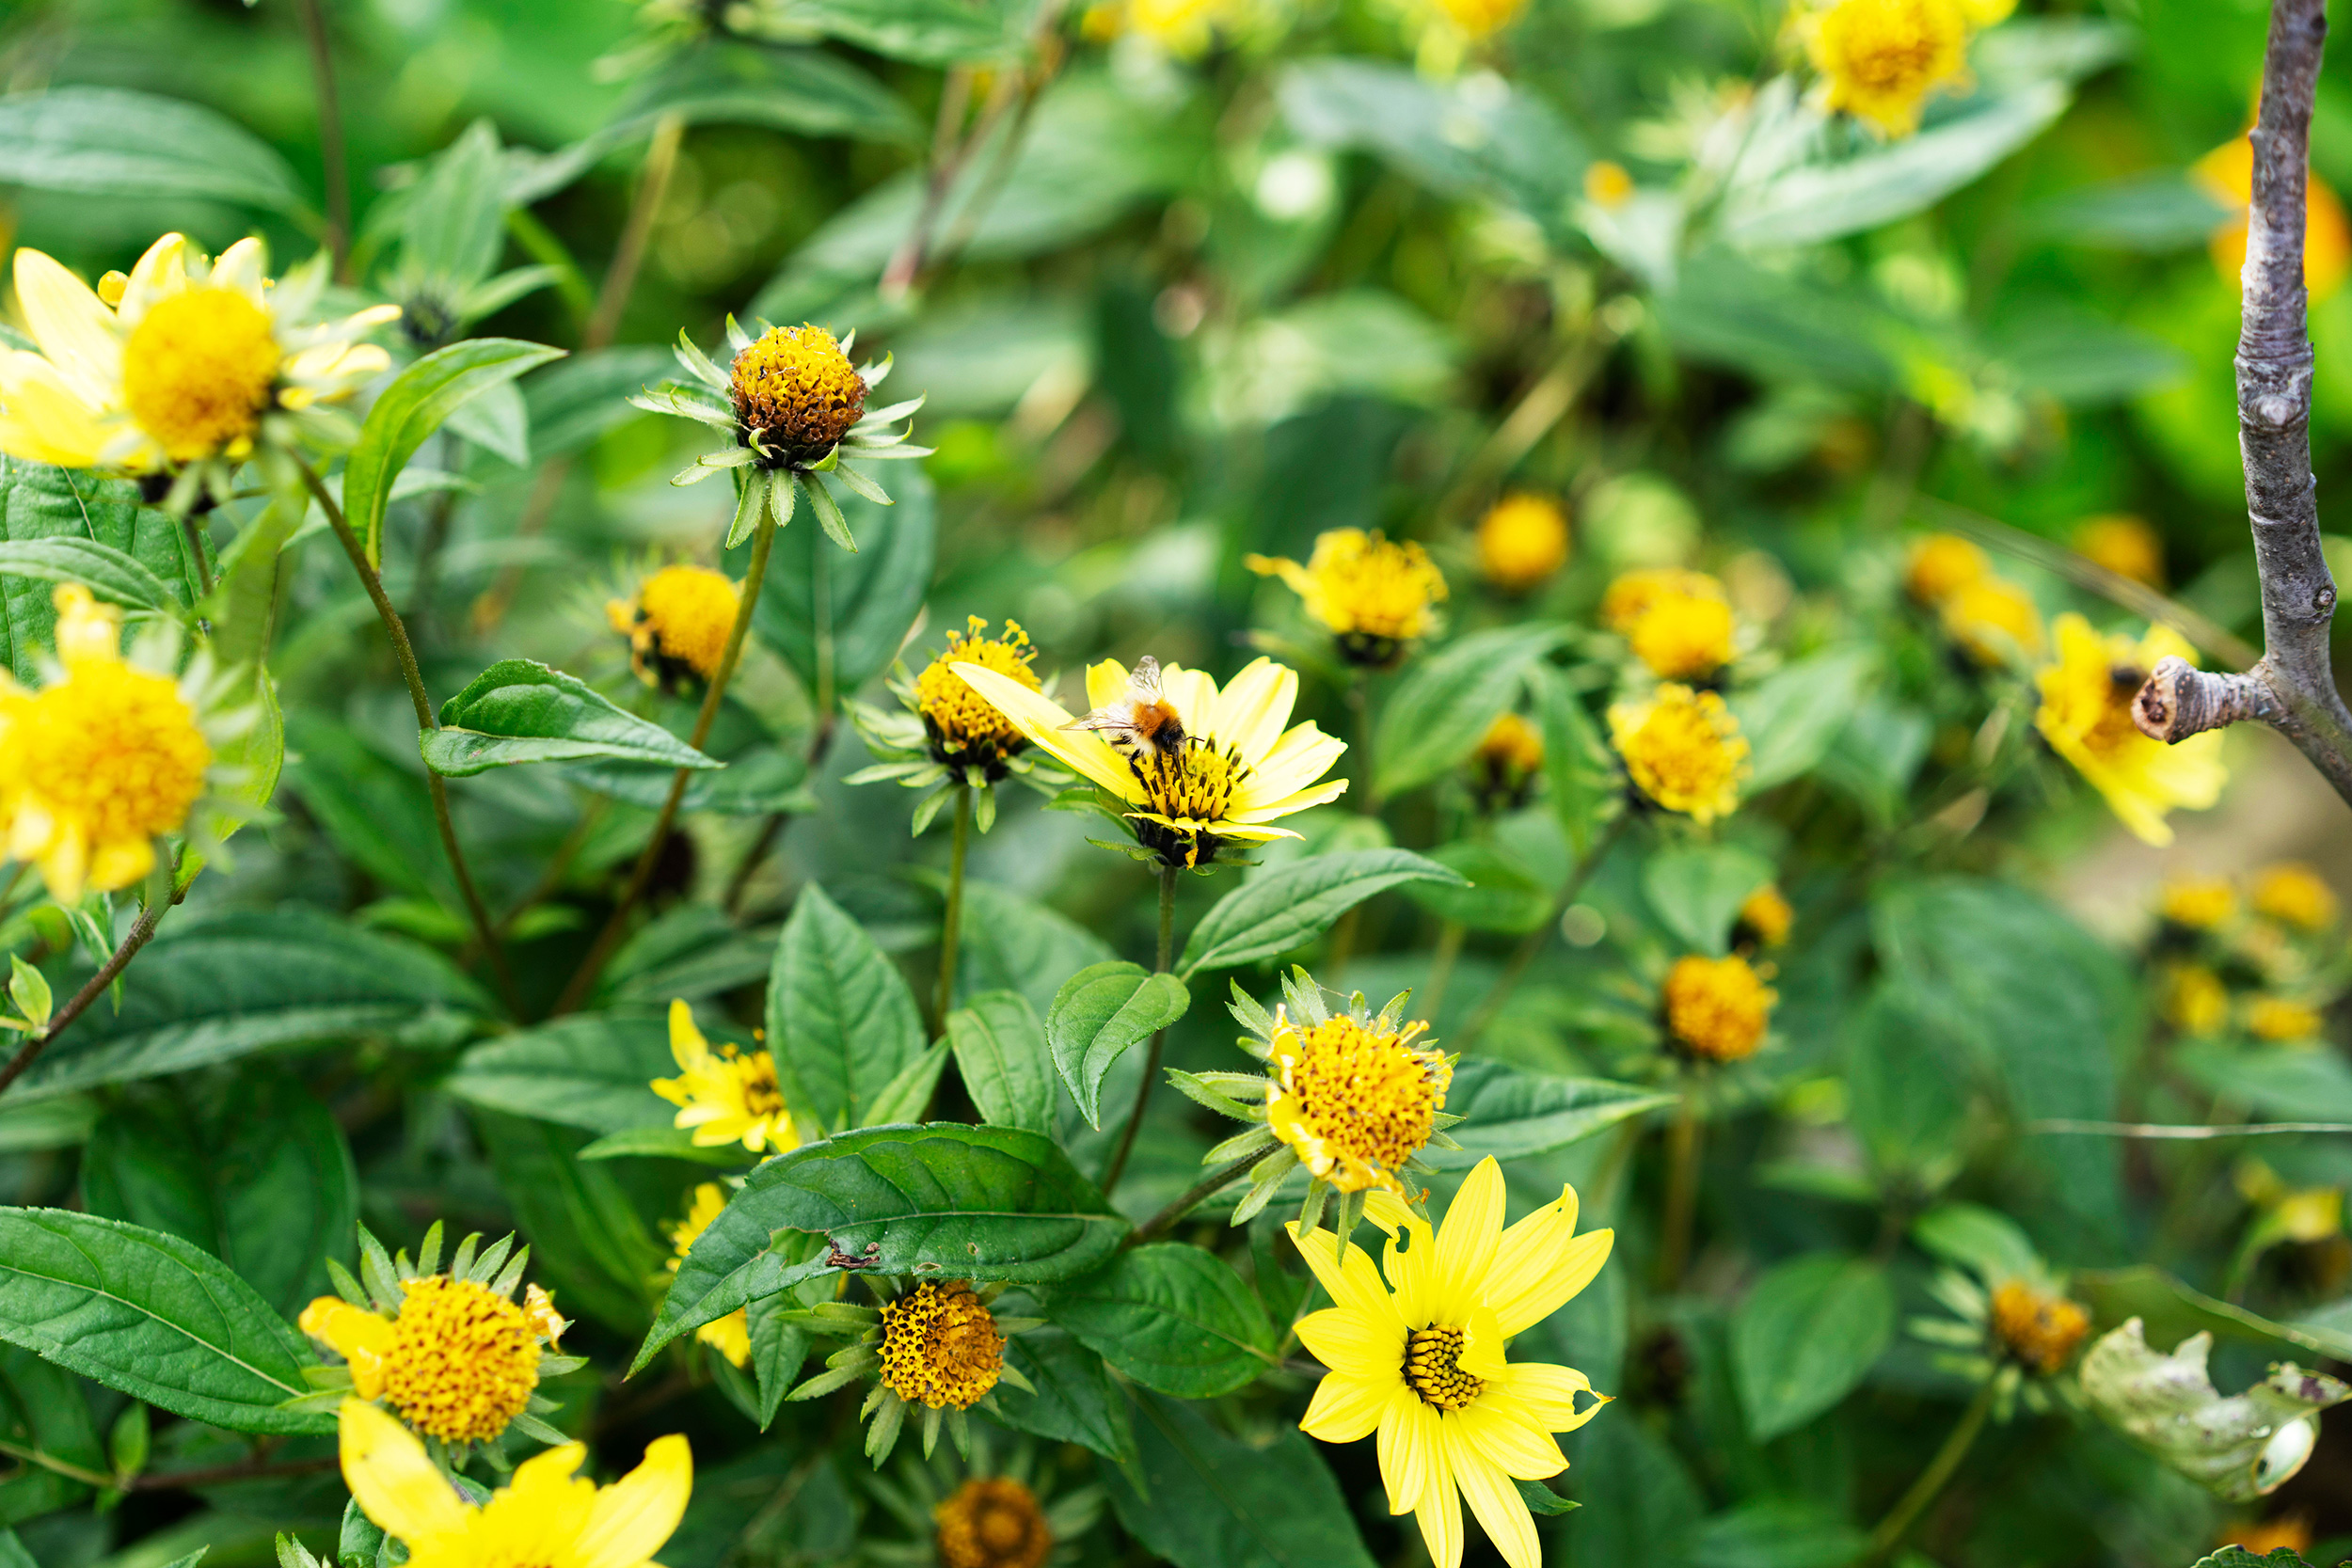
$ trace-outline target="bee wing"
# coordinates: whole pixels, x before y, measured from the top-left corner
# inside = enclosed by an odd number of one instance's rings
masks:
[[[1161,672],[1156,658],[1151,656],[1141,656],[1130,674],[1129,696],[1131,700],[1156,704],[1162,701]]]
[[[1131,698],[1094,709],[1061,727],[1068,730],[1106,731],[1133,734],[1135,705]]]

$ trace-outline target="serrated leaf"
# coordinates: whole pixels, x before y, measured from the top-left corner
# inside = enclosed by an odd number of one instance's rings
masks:
[[[1467,885],[1458,873],[1408,850],[1387,848],[1314,857],[1256,873],[1248,883],[1222,898],[1192,930],[1175,973],[1187,979],[1202,969],[1231,968],[1290,952],[1312,939],[1350,908],[1389,888],[1409,880],[1422,879]]]
[[[1153,974],[1132,962],[1115,960],[1083,969],[1061,986],[1045,1023],[1046,1037],[1056,1069],[1088,1125],[1100,1128],[1100,1091],[1103,1079],[1122,1053],[1182,1017],[1190,1004],[1186,987],[1172,974]]]
[[[1195,1407],[1144,1392],[1136,1401],[1138,1459],[1132,1472],[1105,1467],[1098,1472],[1122,1525],[1152,1555],[1181,1568],[1373,1568],[1345,1500],[1311,1443],[1286,1421],[1275,1427],[1272,1438],[1261,1444],[1245,1443],[1219,1431]]]
[[[993,1399],[1006,1423],[1016,1430],[1055,1440],[1076,1443],[1114,1462],[1126,1463],[1134,1454],[1134,1438],[1125,1396],[1106,1375],[1102,1358],[1066,1333],[1047,1328],[1015,1336],[1007,1341],[1006,1359],[1028,1380],[1033,1392],[1000,1385]]]
[[[532,1029],[486,1040],[469,1048],[441,1085],[442,1090],[469,1102],[513,1114],[608,1133],[641,1128],[670,1128],[674,1107],[649,1088],[652,1079],[675,1076],[662,1015],[648,1009],[563,1017]]]
[[[1565,638],[1565,627],[1539,623],[1472,632],[1413,662],[1382,708],[1375,742],[1377,765],[1372,786],[1375,797],[1383,800],[1438,778],[1465,762],[1498,718],[1514,705],[1530,669]]]
[[[1056,1078],[1044,1025],[1027,1001],[1017,992],[1000,990],[979,993],[947,1017],[946,1027],[961,1080],[984,1123],[1050,1132],[1054,1123]]]
[[[1564,1148],[1636,1116],[1674,1103],[1675,1095],[1606,1080],[1561,1076],[1520,1069],[1486,1057],[1466,1056],[1456,1061],[1444,1109],[1466,1119],[1450,1131],[1459,1148],[1426,1148],[1420,1158],[1438,1169],[1467,1169],[1487,1157],[1509,1161]]]
[[[495,662],[440,707],[440,728],[421,733],[420,749],[428,766],[445,776],[461,777],[522,764],[611,758],[698,769],[714,769],[725,766],[676,738],[667,729],[627,712],[577,678],[533,660],[511,658]]]
[[[803,887],[774,952],[767,1008],[767,1033],[784,1099],[796,1118],[818,1130],[842,1130],[864,1125],[876,1101],[929,1043],[914,996],[897,967],[866,931],[815,883]]]
[[[1772,863],[1751,851],[1729,844],[1670,848],[1655,853],[1642,863],[1642,886],[1646,900],[1671,936],[1689,951],[1719,957],[1727,951],[1733,924],[1745,898],[1773,880]]]

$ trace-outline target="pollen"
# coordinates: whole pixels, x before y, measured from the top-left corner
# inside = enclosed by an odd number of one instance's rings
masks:
[[[1931,607],[1938,607],[1959,591],[1991,575],[1991,562],[1982,548],[1963,537],[1947,533],[1934,533],[1918,540],[1912,549],[1907,563],[1904,581],[1905,590],[1915,602]]]
[[[1813,21],[1809,50],[1812,64],[1826,81],[1826,107],[1850,113],[1890,136],[1906,136],[1916,129],[1924,101],[1933,90],[1964,77],[1968,20],[1958,0],[1836,0]]]
[[[1345,528],[1320,533],[1308,563],[1252,555],[1245,562],[1258,574],[1277,576],[1300,595],[1306,614],[1332,631],[1343,656],[1353,662],[1378,667],[1394,661],[1406,643],[1425,635],[1434,622],[1430,607],[1448,596],[1444,577],[1419,543],[1391,541],[1378,533]]]
[[[1677,960],[1667,976],[1662,994],[1665,1024],[1674,1041],[1692,1055],[1718,1062],[1740,1060],[1754,1054],[1764,1040],[1776,993],[1764,984],[1765,974],[1738,955],[1714,959],[1692,954]]]
[[[733,362],[732,395],[737,420],[748,445],[755,435],[761,446],[777,450],[776,467],[796,467],[817,462],[834,447],[864,414],[867,388],[834,337],[822,328],[806,324],[799,327],[774,327],[740,352]]]
[[[1544,496],[1522,493],[1504,497],[1486,512],[1476,530],[1476,548],[1481,572],[1491,585],[1507,594],[1524,594],[1560,570],[1570,557],[1570,536],[1567,517],[1558,502]]]
[[[445,1442],[491,1441],[525,1408],[536,1383],[541,1348],[523,1307],[480,1282],[436,1275],[404,1281],[405,1296],[384,1360],[384,1396],[413,1429]]]
[[[1056,1543],[1043,1511],[1030,1487],[1007,1478],[975,1478],[966,1481],[934,1510],[937,1552],[942,1568],[1041,1568]]]
[[[1439,1052],[1415,1047],[1427,1025],[1418,1022],[1384,1032],[1343,1014],[1304,1031],[1279,1014],[1270,1056],[1269,1125],[1275,1135],[1294,1148],[1311,1174],[1345,1193],[1377,1187],[1402,1194],[1397,1169],[1426,1145],[1451,1084],[1451,1065]]]
[[[1736,921],[1737,929],[1763,947],[1778,947],[1786,942],[1794,922],[1794,911],[1777,885],[1768,884],[1749,895],[1740,905]]]
[[[630,638],[633,669],[645,682],[673,688],[685,672],[707,681],[717,674],[741,601],[738,586],[723,574],[707,567],[681,563],[663,567],[644,580],[633,602],[609,601],[606,613],[614,629]]]
[[[933,1408],[967,1408],[994,1387],[1002,1371],[1004,1341],[987,1307],[973,1294],[967,1282],[922,1282],[903,1297],[882,1306],[882,1382],[905,1401]]]
[[[953,768],[976,765],[988,768],[991,779],[1002,776],[1004,760],[1021,752],[1027,743],[1018,727],[953,670],[955,662],[971,662],[995,672],[1033,691],[1042,688],[1032,667],[1036,653],[1022,626],[1008,619],[1002,638],[987,637],[988,621],[971,615],[965,632],[948,631],[946,650],[915,677],[915,700],[935,760]]]
[[[1485,1381],[1462,1370],[1458,1363],[1465,1342],[1465,1331],[1458,1327],[1431,1327],[1411,1332],[1406,1338],[1402,1372],[1406,1382],[1426,1405],[1448,1411],[1463,1409],[1477,1400],[1486,1387]]]
[[[2309,1041],[2318,1037],[2324,1026],[2323,1017],[2319,1010],[2304,1003],[2275,996],[2264,996],[2253,1000],[2247,1012],[2247,1028],[2258,1038],[2279,1042]]]
[[[1708,823],[1738,809],[1740,784],[1747,773],[1750,746],[1720,695],[1665,682],[1648,702],[1614,704],[1608,712],[1613,742],[1625,764],[1629,780],[1643,796],[1659,806]]]
[[[2021,1281],[2011,1280],[1995,1289],[1991,1305],[1991,1329],[1997,1345],[2017,1361],[2045,1376],[2059,1371],[2090,1331],[2090,1318],[2082,1307],[2061,1295],[2040,1291]]]
[[[2236,894],[2228,880],[2218,878],[2181,878],[2167,880],[2162,889],[2158,912],[2166,922],[2191,930],[2209,930],[2222,924],[2236,911]]]
[[[1658,601],[1634,622],[1629,640],[1637,657],[1660,677],[1674,680],[1703,679],[1720,670],[1733,657],[1734,619],[1730,607],[1720,598],[1672,594]]]
[[[2282,863],[2264,868],[2256,877],[2250,903],[2257,913],[2304,930],[2317,931],[2335,920],[2339,902],[2330,888],[2310,866],[2297,863]]]
[[[238,291],[214,287],[193,287],[155,302],[131,332],[123,347],[122,386],[126,407],[141,429],[155,439],[173,462],[192,462],[225,451],[237,456],[248,448],[269,402],[282,358],[268,312]]]

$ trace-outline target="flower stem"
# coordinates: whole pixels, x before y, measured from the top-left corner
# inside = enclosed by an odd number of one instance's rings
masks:
[[[1578,863],[1560,893],[1546,922],[1528,934],[1514,952],[1505,968],[1454,1040],[1456,1050],[1467,1050],[1489,1025],[1577,896],[1629,826],[1631,813],[1620,815]]]
[[[106,962],[54,1016],[43,1032],[26,1041],[0,1070],[0,1093],[4,1093],[60,1034],[72,1023],[122,972],[129,962],[151,940],[163,914],[184,895],[184,888],[167,901],[157,901],[143,909],[121,942]]]
[[[1115,1152],[1104,1171],[1099,1185],[1105,1196],[1114,1190],[1125,1168],[1159,1074],[1167,1030],[1155,1031],[1150,1046],[1144,1075],[1131,1114]],[[1168,973],[1172,965],[1174,898],[1178,867],[1163,863],[1160,868],[1156,972]]]
[[[1278,1143],[1254,1154],[1242,1157],[1210,1173],[1131,1234],[1125,1246],[1141,1245],[1158,1238],[1208,1198],[1254,1168],[1284,1147]]]
[[[384,625],[411,699],[421,732],[438,729],[438,721],[424,685],[405,626],[341,506],[308,462],[297,465],[313,498],[319,502]],[[443,777],[427,768],[427,783],[440,838],[475,930],[475,939],[488,958],[499,991],[509,1010],[519,1016],[519,1001],[508,962],[492,919],[473,879],[457,837]]]
[[[350,282],[351,204],[347,157],[330,41],[321,0],[301,0],[300,13],[310,53],[317,107],[326,191],[326,215],[325,239],[332,258],[335,280]]]
[[[970,784],[960,783],[955,787],[956,795],[952,848],[940,945],[940,959],[934,1010],[934,1024],[942,1033],[952,1003],[972,805]]]
[[[1671,1291],[1679,1286],[1687,1264],[1692,1233],[1703,1129],[1692,1075],[1686,1073],[1667,1138],[1668,1181],[1657,1269],[1658,1285],[1661,1291]]]
[[[1449,919],[1441,924],[1420,1012],[1434,1027],[1450,982],[1452,972],[1466,939],[1467,927],[1459,921]]]
[[[573,1012],[582,1004],[598,974],[626,931],[629,915],[648,886],[669,837],[684,794],[695,770],[682,767],[676,773],[649,837],[610,917],[552,1009],[552,1016]],[[700,751],[712,728],[725,690],[736,669],[763,585],[776,527],[773,510],[765,510],[755,531],[748,575],[719,665],[709,680],[689,744]]]
[[[1996,1379],[1988,1376],[1931,1461],[1873,1532],[1858,1564],[1880,1564],[1892,1555],[1919,1516],[1947,1485],[1967,1453],[1988,1417],[1994,1394]]]

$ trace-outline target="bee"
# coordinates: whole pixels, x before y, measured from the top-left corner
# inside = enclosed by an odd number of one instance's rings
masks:
[[[1121,697],[1070,722],[1063,728],[1099,732],[1112,747],[1130,756],[1169,758],[1180,754],[1186,737],[1182,719],[1162,696],[1159,665],[1153,657],[1140,657],[1130,675],[1127,689]]]

